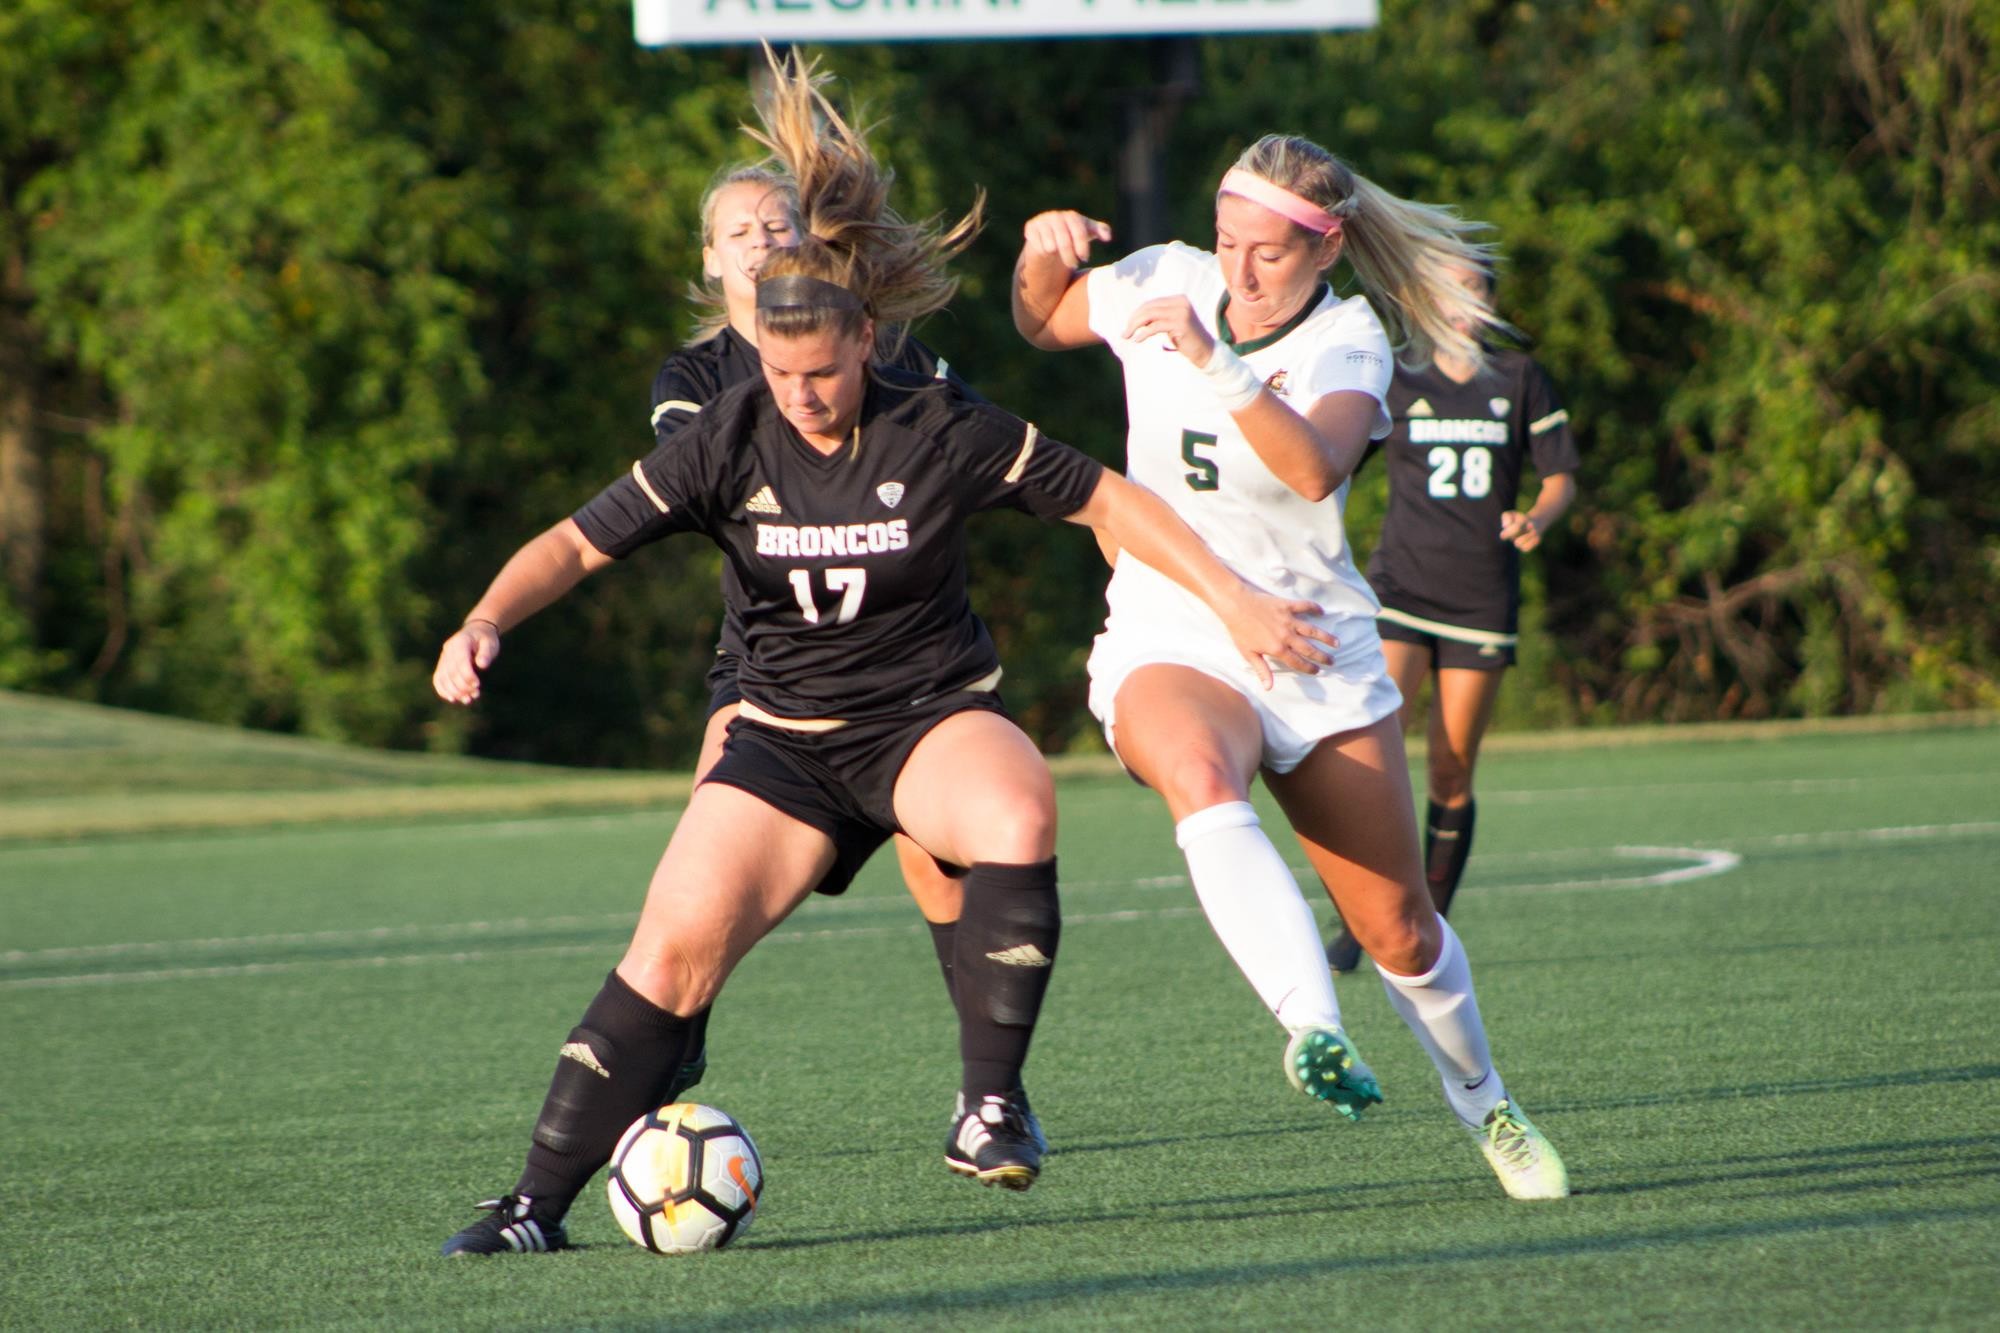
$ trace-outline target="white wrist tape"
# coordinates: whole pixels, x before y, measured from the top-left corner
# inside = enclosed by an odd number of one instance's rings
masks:
[[[1234,350],[1217,341],[1213,346],[1208,361],[1200,369],[1211,385],[1224,408],[1232,413],[1240,410],[1256,398],[1263,386],[1258,376]]]

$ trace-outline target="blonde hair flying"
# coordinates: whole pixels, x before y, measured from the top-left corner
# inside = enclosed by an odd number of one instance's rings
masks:
[[[948,262],[969,246],[983,225],[984,191],[979,192],[969,212],[948,227],[937,216],[909,222],[887,203],[894,173],[875,158],[864,137],[835,108],[822,91],[829,78],[816,61],[775,55],[765,46],[773,83],[759,107],[760,127],[744,127],[794,185],[800,245],[770,254],[761,267],[759,280],[797,274],[830,282],[853,292],[878,329],[878,356],[892,356],[907,324],[945,307],[958,288]],[[861,314],[814,307],[759,310],[759,327],[783,334],[814,332],[833,322],[858,327]]]
[[[1454,275],[1466,269],[1491,274],[1497,247],[1473,237],[1492,229],[1488,223],[1465,219],[1453,209],[1403,199],[1372,183],[1322,147],[1300,136],[1272,134],[1257,140],[1233,164],[1320,206],[1340,221],[1344,254],[1377,310],[1392,343],[1410,364],[1428,364],[1434,349],[1482,366],[1487,355],[1479,331],[1512,332],[1492,309],[1488,298],[1463,286]]]

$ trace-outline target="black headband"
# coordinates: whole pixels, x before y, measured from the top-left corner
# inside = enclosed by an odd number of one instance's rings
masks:
[[[756,308],[760,310],[807,308],[857,312],[865,309],[862,300],[853,292],[834,283],[800,274],[789,274],[762,280],[757,285]]]

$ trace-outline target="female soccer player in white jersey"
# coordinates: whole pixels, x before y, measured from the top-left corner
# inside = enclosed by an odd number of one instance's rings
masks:
[[[1036,346],[1052,350],[1106,343],[1124,365],[1129,422],[1127,474],[1168,501],[1238,575],[1267,590],[1314,601],[1337,644],[1332,667],[1315,675],[1286,673],[1266,692],[1242,671],[1214,619],[1131,551],[1120,554],[1108,592],[1109,618],[1089,661],[1092,707],[1124,765],[1165,799],[1199,899],[1217,935],[1289,1036],[1283,1066],[1292,1083],[1353,1119],[1381,1095],[1341,1022],[1313,913],[1247,799],[1259,771],[1346,920],[1376,960],[1390,1000],[1436,1064],[1450,1108],[1476,1137],[1509,1196],[1547,1199],[1568,1193],[1559,1155],[1509,1095],[1493,1066],[1464,951],[1426,892],[1397,708],[1400,702],[1373,623],[1379,605],[1352,562],[1341,519],[1347,480],[1371,439],[1387,432],[1391,350],[1378,308],[1399,340],[1477,357],[1479,345],[1453,321],[1493,322],[1482,300],[1444,275],[1447,264],[1482,261],[1485,249],[1466,238],[1477,225],[1383,192],[1309,140],[1273,134],[1246,149],[1219,184],[1214,254],[1178,243],[1146,248],[1105,267],[1083,267],[1110,228],[1073,211],[1042,212],[1027,222],[1013,293],[1016,327]],[[1323,276],[1344,256],[1374,301],[1335,298]]]
[[[1383,605],[1379,623],[1387,664],[1405,699],[1401,721],[1407,733],[1424,683],[1433,683],[1428,728],[1424,862],[1428,888],[1440,916],[1447,914],[1469,857],[1475,825],[1474,768],[1506,669],[1516,661],[1521,554],[1533,549],[1574,500],[1579,460],[1566,412],[1548,375],[1526,351],[1509,347],[1489,350],[1482,364],[1439,347],[1427,365],[1398,367],[1388,398],[1393,430],[1369,450],[1382,453],[1389,480],[1388,510],[1366,574]],[[1357,967],[1361,946],[1343,926],[1326,944],[1327,963],[1337,974]],[[1450,268],[1449,276],[1491,302],[1491,278],[1483,267]],[[1525,511],[1515,508],[1524,470],[1531,463],[1539,479],[1534,501]]]
[[[433,681],[439,696],[461,705],[477,700],[504,633],[626,553],[677,532],[701,532],[723,549],[743,595],[742,706],[717,762],[693,793],[655,873],[629,947],[562,1046],[517,1185],[443,1247],[446,1255],[544,1252],[568,1247],[562,1217],[633,1119],[656,1105],[686,1059],[691,1019],[711,1002],[737,962],[840,865],[902,830],[940,862],[966,869],[955,961],[962,1075],[945,1157],[952,1172],[1016,1190],[1032,1185],[1043,1160],[1015,1093],[1059,945],[1053,786],[1044,760],[999,704],[996,649],[968,602],[963,525],[973,513],[1002,506],[1087,523],[1189,586],[1217,613],[1248,660],[1311,671],[1320,632],[1297,618],[1310,604],[1259,592],[1218,562],[1159,499],[954,384],[875,364],[877,320],[904,323],[942,307],[954,288],[944,266],[977,233],[978,208],[949,230],[906,222],[886,208],[887,175],[795,66],[777,73],[797,115],[780,119],[777,145],[798,184],[802,243],[765,259],[756,284],[761,376],[711,399],[689,426],[511,559],[441,650]]]

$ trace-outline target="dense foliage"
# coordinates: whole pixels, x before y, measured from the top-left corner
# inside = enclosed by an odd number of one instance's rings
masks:
[[[609,763],[686,763],[716,619],[715,555],[691,540],[648,551],[509,639],[500,707],[447,716],[425,687],[434,646],[511,547],[570,510],[649,443],[645,397],[653,365],[688,330],[696,200],[714,166],[744,154],[749,52],[638,50],[620,0],[464,6],[428,0],[274,0],[256,6],[15,0],[0,28],[0,684],[362,741]],[[1493,220],[1510,255],[1500,297],[1565,390],[1587,450],[1582,502],[1533,566],[1529,622],[1542,630],[1508,699],[1515,723],[1863,712],[2000,703],[2000,623],[1987,608],[2000,563],[2000,0],[1598,0],[1590,5],[1391,0],[1376,32],[1262,38],[827,48],[828,59],[871,110],[913,212],[962,207],[983,184],[994,214],[953,311],[923,331],[991,395],[1108,459],[1123,438],[1117,375],[1103,353],[1042,356],[1011,333],[1005,291],[1021,221],[1040,208],[1070,205],[1117,221],[1130,241],[1157,225],[1120,204],[1121,156],[1141,131],[1163,138],[1168,229],[1204,241],[1212,179],[1249,137],[1275,127],[1311,134],[1385,186]],[[1086,535],[998,516],[974,528],[980,600],[1010,663],[1010,700],[1052,748],[1088,735],[1080,678],[1102,575]],[[1364,550],[1380,500],[1364,476],[1352,514]]]

